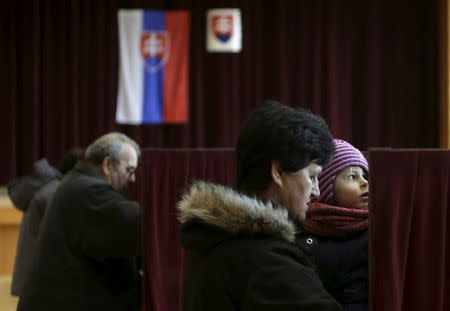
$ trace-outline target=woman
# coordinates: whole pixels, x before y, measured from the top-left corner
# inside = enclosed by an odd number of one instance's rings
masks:
[[[275,102],[267,102],[254,110],[242,129],[236,149],[237,163],[237,189],[204,182],[197,182],[186,192],[183,199],[178,205],[182,227],[182,245],[190,252],[185,268],[183,311],[221,310],[341,310],[340,306],[324,289],[306,255],[294,242],[299,229],[296,219],[304,219],[310,201],[319,195],[317,178],[322,168],[329,160],[333,152],[332,138],[325,123],[320,117],[299,109],[290,108]]]

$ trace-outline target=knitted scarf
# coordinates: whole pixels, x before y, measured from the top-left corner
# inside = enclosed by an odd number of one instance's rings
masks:
[[[303,226],[304,229],[312,233],[323,237],[340,238],[351,236],[353,234],[368,228],[368,209],[360,209],[346,208],[329,205],[320,202],[310,203]]]

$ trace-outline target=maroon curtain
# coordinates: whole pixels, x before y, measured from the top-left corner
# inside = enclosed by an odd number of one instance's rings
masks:
[[[371,189],[370,210],[370,300],[371,310],[398,311],[421,311],[425,310],[442,311],[450,310],[450,175],[450,151],[446,150],[370,150],[369,155],[371,168],[370,185]]]
[[[3,3],[0,12],[0,137],[2,148],[0,154],[0,185],[19,175],[30,173],[34,161],[45,155],[54,164],[71,146],[85,146],[101,134],[113,130],[124,131],[144,147],[185,148],[233,147],[243,121],[251,109],[268,97],[279,99],[286,105],[300,105],[322,115],[328,122],[335,136],[348,140],[364,150],[372,146],[411,147],[437,147],[439,142],[438,55],[438,0],[334,0],[208,0],[16,0]],[[118,8],[185,9],[191,11],[190,56],[190,123],[183,125],[118,126],[115,122],[118,58],[117,14]],[[243,51],[237,54],[205,53],[205,18],[206,8],[237,7],[242,8],[243,38]]]
[[[181,198],[182,191],[194,180],[206,180],[230,185],[234,183],[235,170],[233,150],[229,149],[198,150],[186,149],[173,149],[169,150],[157,149],[144,149],[142,166],[138,170],[137,180],[133,195],[142,205],[144,209],[143,228],[144,253],[143,310],[148,311],[175,311],[180,310],[181,294],[183,275],[184,253],[180,245],[179,231],[180,227],[177,217],[176,204]]]

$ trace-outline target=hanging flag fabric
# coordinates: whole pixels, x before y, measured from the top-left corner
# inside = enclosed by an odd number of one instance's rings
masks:
[[[210,9],[207,13],[207,52],[231,52],[236,53],[241,51],[242,32],[241,29],[241,16],[240,9]]]
[[[185,11],[137,10],[119,10],[118,14],[120,59],[119,64],[119,80],[116,115],[116,122],[124,124],[149,124],[172,123],[184,123],[188,121],[188,100],[189,96],[188,87],[189,13]]]

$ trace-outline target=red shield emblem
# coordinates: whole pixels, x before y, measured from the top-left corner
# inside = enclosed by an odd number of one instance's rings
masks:
[[[170,48],[170,40],[168,32],[164,31],[149,31],[141,34],[140,50],[142,58],[145,60],[146,68],[151,71],[155,71],[162,67],[166,63],[169,56]]]
[[[212,30],[215,36],[222,42],[227,42],[233,34],[233,16],[231,15],[215,15],[213,16],[212,17]]]

